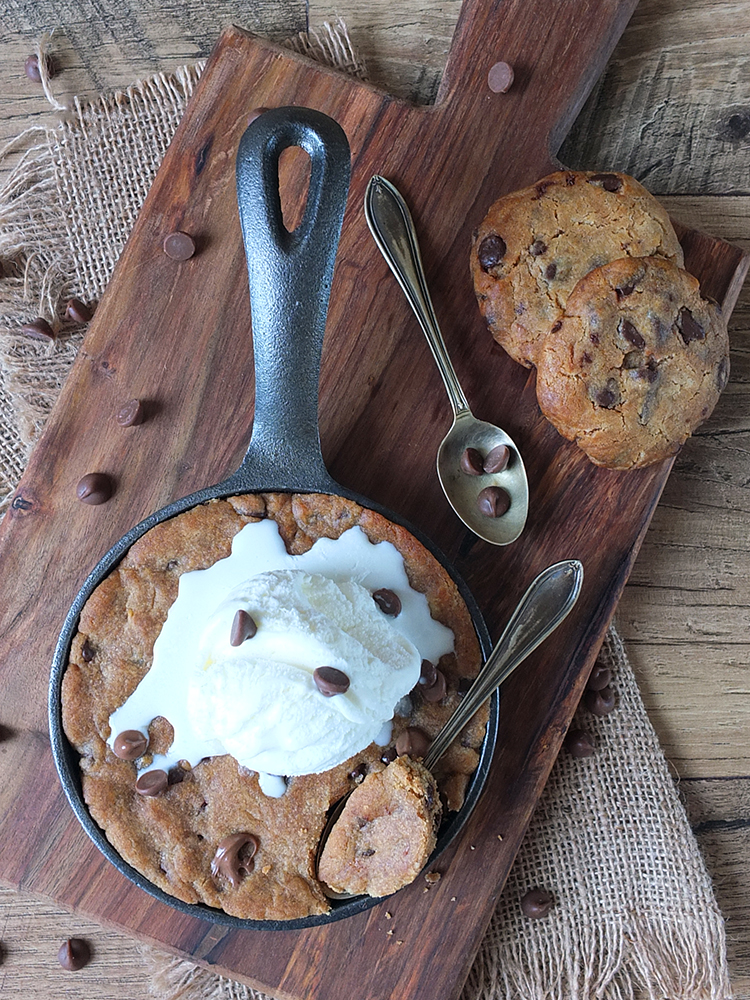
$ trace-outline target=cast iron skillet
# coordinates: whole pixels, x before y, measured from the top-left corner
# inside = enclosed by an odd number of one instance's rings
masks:
[[[237,928],[294,929],[327,923],[369,908],[380,900],[364,896],[333,903],[330,913],[285,921],[243,920],[203,904],[187,904],[156,887],[121,858],[89,813],[83,799],[78,754],[66,739],[62,726],[61,685],[82,608],[94,589],[102,582],[136,540],[155,525],[208,500],[256,491],[337,494],[372,509],[412,532],[450,573],[471,613],[484,658],[492,648],[485,623],[465,584],[428,539],[393,513],[333,481],[322,460],[317,414],[319,369],[331,282],[350,178],[350,150],[341,126],[319,111],[294,107],[267,111],[250,125],[240,143],[236,164],[238,203],[248,265],[255,363],[256,395],[254,422],[248,450],[239,468],[227,480],[173,502],[136,525],[110,549],[89,575],[68,612],[56,649],[51,674],[49,709],[52,750],[63,788],[79,821],[98,848],[121,873],[157,899],[188,914]],[[302,223],[291,233],[284,228],[279,194],[278,165],[281,152],[290,146],[300,146],[311,156],[309,188]],[[449,816],[441,828],[434,857],[446,847],[466,822],[486,781],[497,733],[499,701],[496,693],[491,703],[490,720],[478,767],[470,783],[462,810]]]

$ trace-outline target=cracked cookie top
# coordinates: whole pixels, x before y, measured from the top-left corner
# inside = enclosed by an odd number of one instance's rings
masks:
[[[593,270],[576,284],[561,318],[553,325],[537,363],[537,396],[541,410],[563,436],[576,442],[594,463],[615,469],[630,469],[648,465],[673,455],[697,426],[710,415],[729,377],[728,334],[718,305],[701,297],[698,280],[666,260],[652,258],[622,258]]]
[[[536,364],[540,349],[551,327],[561,318],[569,296],[578,281],[590,271],[621,257],[663,257],[680,267],[684,264],[682,251],[665,209],[638,181],[622,173],[559,171],[539,180],[534,185],[502,197],[492,205],[474,236],[470,259],[471,272],[480,309],[496,341],[518,362],[528,367]]]

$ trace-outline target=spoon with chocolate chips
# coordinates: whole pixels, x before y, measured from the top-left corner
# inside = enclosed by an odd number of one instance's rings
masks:
[[[516,445],[507,433],[498,427],[474,417],[461,387],[444,343],[427,286],[414,224],[406,203],[396,188],[383,177],[376,175],[370,179],[365,197],[365,216],[374,239],[405,294],[426,337],[447,391],[454,415],[453,424],[439,447],[437,458],[437,472],[443,490],[456,515],[479,537],[493,544],[506,545],[516,540],[524,528],[528,511],[528,484],[523,461]]]
[[[577,601],[583,581],[583,566],[578,560],[566,560],[548,567],[535,578],[518,604],[501,637],[461,702],[431,744],[396,743],[398,756],[382,770],[373,770],[332,808],[319,842],[316,862],[318,875],[329,898],[339,899],[363,893],[378,897],[388,895],[414,880],[428,860],[434,848],[443,809],[431,770],[487,699],[567,616]]]

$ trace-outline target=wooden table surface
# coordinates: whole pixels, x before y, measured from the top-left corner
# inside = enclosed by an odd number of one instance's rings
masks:
[[[680,788],[726,918],[730,968],[737,998],[750,998],[750,524],[750,287],[745,286],[730,324],[732,375],[713,416],[685,446],[675,465],[620,604],[618,619],[649,711]],[[561,160],[571,167],[624,170],[637,177],[662,199],[674,219],[750,248],[750,0],[642,0],[602,79],[562,148]],[[38,86],[24,75],[24,61],[44,32],[49,32],[58,72],[51,85],[61,104],[73,94],[86,97],[207,55],[223,26],[234,23],[277,39],[342,18],[373,82],[398,96],[425,103],[434,96],[460,6],[460,0],[252,0],[210,0],[180,8],[163,0],[144,5],[86,0],[20,0],[3,14],[0,72],[0,146],[32,124],[54,124],[56,118]],[[123,935],[61,912],[48,902],[0,888],[0,996],[26,997],[32,984],[40,996],[146,1000],[149,985],[136,944]],[[61,939],[84,935],[94,944],[95,962],[76,975],[60,971],[55,956]],[[14,162],[13,154],[0,161],[0,185]]]

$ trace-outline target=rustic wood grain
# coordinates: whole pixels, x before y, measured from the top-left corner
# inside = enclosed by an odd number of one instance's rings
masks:
[[[721,426],[689,442],[675,466],[620,605],[620,621],[639,674],[650,713],[676,771],[701,777],[683,781],[683,789],[695,784],[705,789],[703,818],[697,830],[727,918],[730,960],[737,997],[750,997],[750,960],[747,943],[747,818],[742,811],[742,778],[727,781],[721,774],[747,775],[746,663],[746,650],[736,640],[747,620],[747,520],[746,485],[750,300],[744,291],[731,321],[733,376],[718,409],[724,414]],[[580,119],[563,154],[587,135],[592,159],[580,165],[628,167],[654,190],[691,191],[695,196],[668,199],[670,214],[687,224],[750,247],[750,206],[743,196],[701,197],[706,192],[747,191],[747,145],[742,136],[743,112],[750,104],[750,79],[746,72],[732,80],[722,66],[745,66],[748,3],[712,4],[643,0],[608,66],[608,74],[631,73],[627,114],[612,100],[599,104],[589,120]],[[348,3],[333,10],[315,1],[309,5],[312,25],[342,13],[357,47],[369,43],[368,63],[384,76],[389,92],[419,96],[418,65],[424,60],[425,96],[435,92],[440,74],[439,44],[445,50],[459,4],[424,5],[415,1]],[[0,100],[0,144],[46,108],[46,101],[20,72],[32,33],[5,37]],[[699,130],[687,158],[671,157],[676,130],[697,119],[692,107],[710,102],[716,121],[729,109],[733,141],[713,146]],[[123,58],[111,36],[98,49],[103,85],[124,85],[148,71],[149,57],[135,47]],[[6,939],[3,995],[21,996],[29,992],[12,972],[24,951],[24,937],[3,907]],[[52,996],[54,978],[41,951],[37,969],[29,959],[24,975]],[[142,12],[146,47],[161,45],[159,3]],[[669,120],[666,163],[646,173],[659,158],[660,132],[648,132],[655,111]],[[687,84],[693,52],[710,50],[716,73],[709,58]],[[67,996],[94,995],[72,976],[63,981]],[[686,618],[676,595],[699,592]],[[702,706],[702,722],[682,728],[695,703]],[[737,683],[730,689],[723,674],[725,662],[733,663]],[[67,72],[55,82],[61,93],[72,93]],[[358,33],[357,24],[370,25],[378,37],[370,44],[366,31]],[[711,575],[711,588],[696,571],[696,559]],[[33,5],[48,12],[46,28],[52,25],[49,0]],[[707,470],[712,494],[705,496],[702,473]],[[176,38],[174,65],[182,60],[181,42]],[[216,38],[216,25],[205,24],[206,37]],[[161,69],[168,68],[169,52],[164,48]],[[693,448],[703,449],[699,461],[693,457]],[[113,988],[109,995],[132,995]],[[717,607],[724,625],[716,626]],[[713,120],[706,110],[701,123]],[[600,128],[597,113],[608,121]]]
[[[748,872],[747,859],[750,854],[750,777],[738,778],[689,779],[681,782],[680,789],[688,814],[702,851],[709,861],[718,902],[726,916],[727,925],[728,959],[732,970],[745,970],[744,974],[732,977],[736,997],[745,998],[750,992],[750,977],[747,973],[750,963],[750,877]]]
[[[573,166],[586,163],[588,169],[618,168],[634,175],[658,195],[683,193],[720,194],[747,192],[750,185],[748,154],[750,147],[750,50],[746,41],[750,33],[750,9],[745,2],[722,3],[715,0],[664,0],[640,3],[601,80],[584,109],[561,154],[563,161]]]

